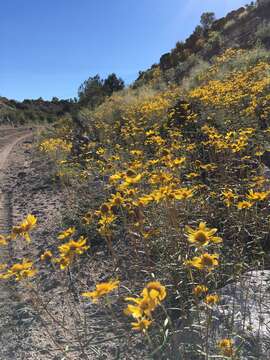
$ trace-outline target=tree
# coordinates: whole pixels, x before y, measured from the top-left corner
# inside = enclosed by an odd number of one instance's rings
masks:
[[[197,25],[194,30],[193,34],[195,34],[199,36],[202,35],[203,31],[203,29],[201,25]]]
[[[213,23],[215,19],[215,14],[212,12],[206,12],[201,15],[201,19],[200,22],[204,30],[209,29]]]
[[[113,92],[122,90],[125,87],[124,82],[120,77],[118,78],[115,73],[113,73],[109,75],[108,76],[104,81],[103,87],[104,89],[105,94],[110,96]]]
[[[166,53],[162,55],[160,59],[160,67],[162,71],[168,70],[168,69],[172,67],[171,55],[170,53]]]
[[[84,106],[89,106],[93,108],[101,104],[105,100],[106,96],[111,96],[113,92],[121,90],[124,88],[124,81],[120,78],[117,77],[115,73],[111,73],[104,81],[98,74],[93,77],[91,77],[87,80],[80,86],[78,91],[79,103]]]
[[[82,105],[88,105],[92,108],[99,105],[104,99],[104,87],[103,89],[104,82],[100,77],[98,74],[92,77],[91,77],[87,80],[80,86],[78,91],[79,101]]]

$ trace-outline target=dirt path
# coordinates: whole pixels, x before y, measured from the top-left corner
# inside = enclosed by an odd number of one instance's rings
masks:
[[[1,157],[0,186],[0,233],[6,233],[10,231],[11,226],[20,223],[25,216],[30,213],[38,217],[38,225],[31,237],[31,245],[23,241],[11,241],[12,248],[0,247],[0,264],[11,258],[10,265],[25,258],[33,260],[38,259],[40,255],[49,245],[54,243],[59,230],[58,226],[61,221],[60,207],[63,202],[63,194],[51,175],[50,166],[36,150],[35,139],[31,139],[31,131],[3,131],[0,126],[0,153]],[[41,322],[40,315],[40,308],[32,303],[33,299],[22,284],[14,282],[0,282],[0,360],[58,360],[63,359],[62,352],[53,342],[42,324],[44,320],[50,327],[54,338],[58,339],[60,335],[57,327],[50,325],[50,319],[45,317]],[[58,294],[62,291],[59,282],[54,274],[48,273],[41,267],[39,271],[39,277],[33,281],[37,286],[41,285],[43,299],[46,303],[54,290],[61,303],[61,298]],[[56,304],[55,310],[60,306]]]
[[[4,184],[3,183],[8,158],[15,146],[33,133],[28,130],[16,129],[0,129],[0,234],[4,235],[8,233],[12,225],[11,196],[11,192],[3,189]],[[4,283],[0,283],[0,341],[1,345],[0,354],[0,359],[14,359],[14,354],[10,347],[4,345],[10,343],[10,339],[14,336],[14,328],[10,324],[10,320],[14,312],[14,307],[17,306],[14,289],[7,287]],[[10,255],[10,247],[0,247],[0,263],[5,263],[9,261]],[[10,349],[6,352],[4,349]]]
[[[10,129],[10,134],[5,128],[2,132],[0,128],[0,188],[1,186],[1,181],[3,177],[3,171],[5,167],[5,164],[10,153],[16,144],[28,137],[33,133],[28,130],[16,130]]]
[[[10,193],[6,191],[4,192],[2,188],[4,176],[4,172],[8,157],[15,146],[20,142],[29,137],[32,133],[28,131],[19,129],[14,131],[14,129],[10,129],[9,131],[6,129],[2,131],[0,130],[0,233],[7,233],[11,224],[10,213],[11,213],[9,204],[10,202]],[[5,255],[2,248],[0,258],[1,256],[1,262],[4,262]]]

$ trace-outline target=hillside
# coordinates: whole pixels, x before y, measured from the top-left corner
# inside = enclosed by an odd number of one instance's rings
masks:
[[[69,113],[74,109],[75,105],[72,101],[62,100],[55,99],[51,101],[44,101],[43,99],[31,100],[25,100],[20,102],[2,97],[0,97],[0,124],[19,125],[23,125],[27,123],[53,123],[62,116],[67,113]]]
[[[8,234],[0,235],[0,246],[12,246],[13,258],[0,268],[0,278],[7,286],[16,282],[27,324],[31,323],[26,342],[22,341],[22,348],[28,352],[29,359],[113,359],[202,360],[219,359],[246,360],[270,358],[269,233],[270,177],[270,2],[266,0],[232,12],[222,19],[211,21],[211,25],[198,28],[185,42],[161,57],[160,63],[142,73],[132,86],[124,88],[116,77],[117,91],[102,93],[97,102],[83,99],[72,113],[68,113],[36,136],[36,141],[22,145],[23,150],[12,159],[6,185],[12,188],[13,226]],[[100,81],[98,76],[90,79],[94,85],[88,95]],[[19,105],[4,101],[6,107]]]
[[[154,64],[150,69],[141,72],[138,78],[135,82],[134,87],[139,86],[153,80],[157,74],[166,82],[174,81],[178,83],[197,65],[204,61],[209,61],[214,56],[222,53],[224,50],[232,47],[237,48],[249,49],[260,43],[267,48],[270,49],[270,31],[269,27],[270,15],[269,0],[259,2],[259,5],[247,5],[229,13],[223,18],[214,21],[208,29],[201,26],[197,26],[192,35],[183,42],[178,42],[175,48],[169,52],[162,55],[158,64]]]

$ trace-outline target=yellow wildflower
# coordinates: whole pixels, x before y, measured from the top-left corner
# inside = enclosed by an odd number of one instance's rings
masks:
[[[26,259],[25,259],[21,262],[23,263],[17,263],[13,265],[8,269],[6,273],[1,275],[1,278],[6,279],[7,279],[14,276],[17,281],[30,277],[34,276],[35,275],[37,271],[33,268],[33,262],[30,261]]]
[[[127,315],[132,315],[135,319],[140,318],[146,315],[147,317],[151,317],[151,313],[154,311],[158,304],[158,302],[156,298],[152,298],[145,292],[143,292],[143,296],[142,298],[138,298],[128,297],[124,300],[129,301],[130,301],[136,304],[135,305],[129,304],[128,305],[124,312]]]
[[[156,300],[159,302],[165,299],[166,297],[166,290],[165,286],[161,285],[161,283],[157,281],[153,281],[148,283],[142,292],[141,296],[148,296],[152,299]]]
[[[58,264],[59,264],[61,270],[63,270],[67,268],[70,264],[72,260],[71,258],[67,256],[61,255],[60,258],[55,259],[54,262]]]
[[[218,346],[221,352],[224,356],[230,357],[232,356],[234,352],[233,347],[233,343],[232,339],[225,338],[218,341]]]
[[[135,156],[139,156],[143,155],[143,151],[139,150],[131,150],[130,153]]]
[[[71,240],[67,243],[64,244],[60,246],[58,246],[58,249],[60,253],[60,257],[54,260],[54,261],[60,265],[60,269],[63,270],[69,266],[73,259],[76,255],[80,255],[82,254],[90,248],[86,244],[87,240],[85,237],[81,236],[78,241]]]
[[[211,305],[217,304],[219,302],[220,298],[217,294],[210,294],[206,296],[205,301],[206,304]]]
[[[139,197],[137,202],[132,202],[135,204],[133,205],[143,206],[147,205],[154,200],[153,196],[151,194],[149,195],[144,195],[140,197]]]
[[[71,143],[59,138],[54,138],[56,139],[51,138],[44,141],[40,144],[40,150],[45,152],[48,153],[52,153],[56,152],[60,150],[68,153],[69,152],[70,152],[72,148],[72,144]]]
[[[237,207],[239,210],[246,209],[247,209],[253,206],[253,203],[248,201],[240,201],[242,202],[238,202]]]
[[[125,200],[121,194],[119,193],[117,193],[112,195],[110,200],[109,201],[110,207],[117,206],[117,207],[124,204]]]
[[[75,227],[70,227],[59,234],[58,237],[59,240],[63,240],[67,238],[68,237],[72,236],[75,232]]]
[[[82,293],[82,296],[86,297],[91,298],[94,303],[98,302],[98,299],[106,295],[107,295],[119,287],[119,281],[115,280],[113,280],[109,282],[104,282],[96,285],[96,290],[95,290],[91,292],[86,292]]]
[[[100,208],[100,213],[103,215],[108,214],[110,211],[110,206],[108,204],[104,203],[103,203]]]
[[[72,254],[76,254],[80,255],[84,252],[89,249],[89,246],[86,246],[87,239],[82,236],[81,236],[78,241],[70,240],[69,242],[58,247],[60,253],[66,256],[68,255],[69,256]]]
[[[267,199],[269,195],[269,191],[259,192],[254,192],[253,190],[249,190],[249,192],[247,196],[248,199],[252,201],[263,201]]]
[[[160,302],[164,300],[166,296],[166,290],[164,286],[160,282],[154,281],[148,283],[141,293],[141,297],[136,298],[128,297],[124,300],[133,302],[135,305],[129,303],[127,307],[124,311],[125,315],[130,315],[137,319],[141,318],[144,316],[151,317],[151,314],[160,303]]]
[[[122,187],[126,188],[125,187],[127,186],[138,183],[142,178],[143,174],[139,174],[137,175],[131,170],[129,170],[124,178],[124,183],[123,181]]]
[[[19,236],[23,237],[26,241],[30,242],[31,240],[29,233],[36,225],[37,221],[37,218],[34,216],[30,214],[22,221],[22,223],[21,224],[12,228],[12,238],[14,239],[18,236]]]
[[[179,188],[181,189],[177,189],[172,192],[173,197],[177,200],[184,200],[193,196],[193,191],[192,189],[184,188]]]
[[[122,178],[124,174],[122,173],[117,173],[115,174],[110,176],[109,181],[109,182],[113,184],[114,183],[122,179]]]
[[[51,258],[52,258],[53,255],[51,251],[50,250],[46,250],[40,257],[41,261],[45,261]]]
[[[204,270],[210,272],[216,267],[219,265],[218,261],[219,255],[217,254],[213,254],[205,253],[198,257],[195,257],[191,260],[187,260],[185,263],[185,265],[197,268],[199,270]]]
[[[206,227],[206,223],[204,222],[200,222],[199,226],[197,229],[193,230],[191,227],[187,226],[185,228],[188,234],[188,241],[192,244],[198,247],[206,246],[207,245],[211,242],[216,243],[220,243],[222,242],[222,238],[214,236],[213,236],[217,231],[216,227],[211,229]]]
[[[193,294],[198,297],[199,296],[202,294],[207,292],[208,291],[208,287],[207,287],[203,285],[198,285],[194,288],[193,289]]]
[[[234,200],[237,199],[237,195],[236,195],[230,190],[226,190],[222,192],[222,195],[224,199],[224,204],[228,207],[230,207],[233,203]]]

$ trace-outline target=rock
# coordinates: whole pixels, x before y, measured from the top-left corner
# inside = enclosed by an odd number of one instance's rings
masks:
[[[216,292],[220,297],[220,301],[217,305],[213,305],[211,311],[207,313],[211,315],[211,319],[209,329],[210,336],[209,341],[209,352],[212,359],[217,359],[219,351],[217,347],[217,342],[222,339],[227,338],[233,339],[234,349],[239,349],[238,355],[237,359],[246,360],[270,360],[270,270],[263,271],[251,271],[243,275],[239,281],[227,285]],[[188,347],[195,348],[201,347],[206,341],[207,334],[206,329],[208,321],[205,310],[207,309],[206,305],[202,302],[198,306],[191,309],[186,319],[180,318],[178,326],[178,332],[174,340],[178,347],[183,349]],[[200,322],[198,322],[198,309],[200,313]]]
[[[227,337],[229,326],[230,332],[235,334],[235,341],[236,345],[242,343],[242,355],[241,359],[260,359],[265,360],[270,359],[270,270],[256,271],[247,272],[238,282],[227,285],[218,292],[221,298],[221,302],[214,310],[214,329],[218,334],[219,338]]]

